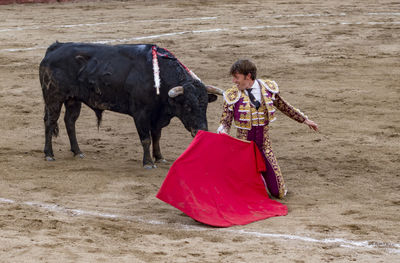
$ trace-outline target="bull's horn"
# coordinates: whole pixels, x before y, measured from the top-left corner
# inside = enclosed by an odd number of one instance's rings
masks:
[[[223,95],[224,91],[224,90],[221,89],[213,86],[206,86],[206,89],[208,93],[219,95]]]
[[[168,93],[169,97],[174,98],[179,95],[183,94],[184,90],[182,86],[177,86],[175,87],[170,90],[169,91]]]

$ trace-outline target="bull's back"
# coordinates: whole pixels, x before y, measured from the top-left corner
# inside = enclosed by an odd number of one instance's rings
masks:
[[[64,96],[72,97],[87,104],[93,108],[106,109],[123,113],[128,113],[131,98],[136,98],[139,96],[134,96],[139,86],[139,90],[145,89],[146,84],[152,85],[151,45],[117,45],[113,46],[98,44],[76,43],[61,43],[57,42],[49,46],[41,63],[39,72],[44,96],[51,97],[51,93],[57,92]]]
[[[149,55],[151,56],[151,45],[115,45],[115,46],[99,44],[81,43],[70,42],[66,43],[55,42],[47,48],[45,55],[40,64],[40,69],[47,67],[52,70],[56,69],[73,70],[79,70],[92,60],[95,59],[97,64],[106,64],[119,70],[125,70],[129,60],[133,66],[139,63],[144,63],[148,62]]]

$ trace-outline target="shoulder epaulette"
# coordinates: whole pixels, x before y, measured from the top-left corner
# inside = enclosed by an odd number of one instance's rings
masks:
[[[226,103],[229,105],[236,103],[240,98],[241,97],[241,93],[239,89],[236,87],[232,87],[224,92],[223,95]]]
[[[280,93],[279,92],[279,88],[276,82],[272,80],[266,79],[265,80],[261,80],[262,83],[266,85],[265,86],[268,90],[269,91],[274,94]]]

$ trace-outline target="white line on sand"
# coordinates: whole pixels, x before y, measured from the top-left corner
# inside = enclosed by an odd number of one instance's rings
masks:
[[[295,235],[284,234],[266,233],[244,230],[238,230],[226,228],[217,228],[216,231],[230,233],[234,235],[246,235],[259,238],[274,238],[288,240],[294,240],[312,243],[327,244],[336,244],[342,247],[353,249],[382,249],[394,254],[400,254],[400,244],[386,242],[364,241],[355,241],[339,238],[319,239]],[[170,224],[162,221],[154,220],[147,220],[137,216],[128,216],[84,210],[67,208],[56,204],[48,204],[37,202],[27,201],[29,202],[18,202],[10,199],[0,198],[0,203],[7,204],[12,204],[25,205],[42,209],[49,211],[61,213],[73,216],[90,216],[108,219],[119,219],[137,222],[152,225],[165,225],[168,227],[174,226],[175,230],[200,231],[210,231],[210,228],[198,226],[192,226],[180,224]]]
[[[105,44],[122,43],[139,40],[149,39],[153,39],[157,38],[174,36],[186,34],[190,34],[209,33],[224,31],[229,30],[227,29],[220,28],[216,28],[214,29],[201,30],[185,31],[177,32],[152,35],[139,37],[135,37],[123,39],[116,39],[102,40],[89,42],[87,43],[100,44]],[[23,51],[38,50],[45,49],[48,47],[40,46],[34,46],[36,47],[22,48],[0,49],[0,52],[18,52]]]
[[[140,40],[151,39],[181,35],[188,34],[192,34],[211,33],[227,31],[233,31],[232,29],[224,28],[212,28],[214,29],[197,30],[187,31],[175,32],[153,35],[139,37],[135,37],[122,39],[117,39],[101,40],[88,42],[88,43],[109,44],[122,43]],[[396,21],[391,21],[389,22],[331,22],[326,24],[322,23],[317,23],[313,22],[306,24],[313,26],[341,25],[386,25],[400,25],[400,22]],[[281,28],[289,28],[300,27],[300,25],[287,25],[273,25],[251,26],[244,26],[239,29],[243,30],[256,29]],[[0,52],[16,52],[46,49],[48,47],[42,46],[33,46],[35,47],[22,48],[18,48],[0,49]]]
[[[122,24],[146,23],[151,22],[159,22],[182,21],[186,21],[209,20],[213,20],[218,18],[216,17],[193,17],[189,18],[183,18],[179,19],[175,18],[169,19],[162,19],[140,20],[130,20],[113,22],[109,22],[87,23],[80,24],[58,25],[49,25],[39,26],[17,27],[0,29],[0,33],[3,32],[17,31],[32,30],[36,30],[44,28],[65,28],[86,27],[99,26],[103,25]]]
[[[376,13],[370,12],[372,13],[367,13],[367,15],[382,16],[400,16],[400,12],[374,12]]]
[[[44,28],[65,28],[88,27],[105,25],[120,24],[145,23],[154,22],[161,22],[182,21],[215,20],[219,18],[215,16],[210,17],[199,17],[177,18],[156,19],[140,20],[128,20],[112,22],[83,23],[79,24],[57,25],[46,25],[36,26],[18,27],[6,28],[0,29],[0,33],[3,32],[17,31],[32,30],[36,30]],[[326,13],[318,14],[320,13],[310,13],[308,14],[276,14],[257,16],[256,17],[276,18],[289,17],[295,17],[293,18],[302,17],[324,17],[347,16],[347,14],[345,13],[332,14]],[[365,15],[372,16],[400,16],[400,12],[370,12]]]

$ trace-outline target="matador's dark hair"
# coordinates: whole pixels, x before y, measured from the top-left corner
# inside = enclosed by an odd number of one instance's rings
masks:
[[[257,76],[257,69],[255,64],[251,61],[247,59],[239,59],[232,65],[230,70],[230,74],[233,75],[237,73],[247,76],[250,72],[252,80],[255,80]]]

